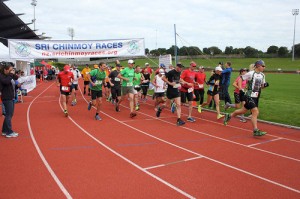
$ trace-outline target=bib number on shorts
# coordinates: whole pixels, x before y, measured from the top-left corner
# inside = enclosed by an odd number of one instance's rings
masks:
[[[70,87],[64,86],[62,86],[62,91],[67,92],[71,91],[70,90]]]
[[[258,97],[259,92],[252,92],[251,95],[251,97],[256,98]]]
[[[199,88],[203,88],[205,86],[202,84],[198,84]]]
[[[189,93],[193,92],[193,88],[189,88],[188,90],[188,94]]]
[[[101,85],[102,83],[102,81],[96,80],[95,83],[97,85]]]

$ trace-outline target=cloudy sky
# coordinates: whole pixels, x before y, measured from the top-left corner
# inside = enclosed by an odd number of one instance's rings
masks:
[[[36,13],[36,24],[37,34],[47,33],[44,35],[56,40],[67,40],[71,39],[67,30],[70,26],[75,32],[74,40],[101,40],[110,39],[145,38],[145,47],[150,49],[163,48],[168,48],[174,44],[174,24],[176,24],[178,37],[177,40],[178,47],[187,46],[198,46],[201,50],[205,47],[218,46],[223,52],[226,46],[233,46],[233,48],[243,48],[250,46],[265,52],[269,46],[274,45],[279,46],[284,46],[290,49],[293,43],[294,25],[294,17],[291,10],[296,8],[300,9],[300,0],[294,0],[202,0],[175,0],[171,1],[163,0],[50,0],[37,0]],[[14,13],[26,13],[20,17],[26,23],[30,22],[33,18],[33,7],[31,4],[32,0],[12,0],[4,2]],[[300,43],[300,18],[298,14],[296,29],[296,39],[295,44]],[[29,25],[32,29],[34,25]]]

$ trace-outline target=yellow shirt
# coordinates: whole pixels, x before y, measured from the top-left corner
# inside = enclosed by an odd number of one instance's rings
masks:
[[[87,74],[89,74],[91,70],[92,69],[88,68],[85,67],[81,72],[81,73],[83,76],[84,81],[89,81]]]

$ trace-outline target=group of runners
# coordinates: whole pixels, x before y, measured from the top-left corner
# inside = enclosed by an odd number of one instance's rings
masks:
[[[267,134],[257,128],[258,105],[258,100],[260,96],[261,89],[268,86],[263,73],[266,64],[262,60],[258,60],[253,66],[253,70],[241,69],[240,74],[233,85],[236,88],[234,92],[235,104],[225,103],[225,110],[230,107],[239,108],[232,113],[223,115],[220,111],[220,100],[219,95],[220,83],[222,79],[222,67],[217,66],[207,81],[203,66],[198,67],[196,63],[192,61],[187,69],[179,62],[175,67],[171,66],[167,69],[163,64],[155,72],[154,76],[151,81],[151,75],[154,71],[150,68],[150,64],[146,63],[143,71],[140,66],[135,66],[134,60],[128,60],[128,66],[123,68],[117,60],[114,67],[111,71],[107,66],[105,62],[101,62],[91,70],[88,65],[83,69],[79,76],[77,67],[65,66],[63,71],[58,74],[57,82],[60,89],[65,116],[68,116],[67,104],[69,100],[69,96],[72,96],[72,105],[76,106],[76,91],[78,88],[78,78],[82,76],[84,83],[83,93],[91,96],[91,100],[88,104],[88,111],[94,106],[96,108],[95,119],[102,120],[100,113],[104,94],[108,102],[111,101],[116,112],[120,112],[120,104],[128,98],[130,110],[129,117],[133,118],[137,116],[137,112],[140,108],[139,101],[146,101],[149,86],[154,88],[153,100],[155,98],[154,107],[156,116],[159,117],[165,108],[170,108],[172,112],[177,114],[177,119],[176,124],[179,126],[186,124],[181,118],[181,108],[182,98],[187,99],[188,103],[188,114],[187,121],[192,123],[196,121],[192,114],[195,102],[199,102],[198,108],[198,112],[202,113],[202,107],[208,105],[214,98],[217,114],[217,119],[224,118],[224,125],[227,125],[232,118],[238,115],[244,115],[249,109],[251,112],[251,120],[253,127],[253,136],[260,136]],[[205,87],[207,87],[207,101],[203,102]]]

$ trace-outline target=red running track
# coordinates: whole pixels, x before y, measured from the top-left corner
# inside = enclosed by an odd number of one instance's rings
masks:
[[[1,171],[0,178],[0,198],[300,198],[300,137],[299,130],[259,123],[260,127],[269,133],[265,137],[254,138],[251,134],[251,122],[244,124],[233,118],[229,126],[224,126],[221,120],[217,121],[215,113],[207,112],[200,114],[195,111],[196,123],[188,123],[182,127],[175,126],[176,116],[166,109],[162,113],[160,118],[156,118],[152,102],[143,103],[137,117],[133,119],[129,118],[128,102],[124,102],[119,113],[115,112],[112,104],[104,101],[101,114],[102,121],[94,120],[95,110],[87,111],[87,104],[88,96],[84,96],[78,91],[78,104],[73,107],[69,106],[70,118],[65,118],[60,107],[58,87],[51,82],[43,82],[25,98],[25,102],[16,105],[15,115],[13,119],[13,128],[21,134],[18,138],[10,139],[1,137],[0,142]],[[183,119],[186,120],[187,109],[183,107]]]

